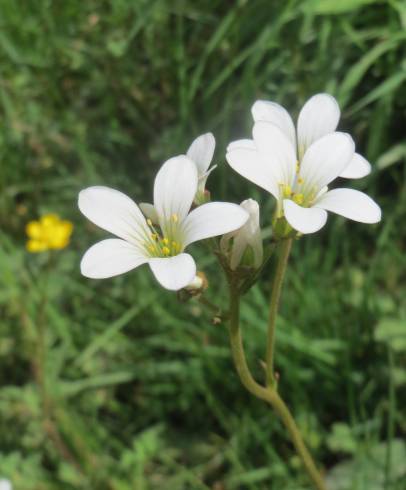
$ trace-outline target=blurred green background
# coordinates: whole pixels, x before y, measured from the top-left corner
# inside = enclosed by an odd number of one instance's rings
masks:
[[[358,149],[373,165],[371,176],[348,185],[368,192],[384,209],[380,225],[362,225],[331,215],[326,228],[295,243],[278,323],[277,358],[281,393],[295,414],[306,440],[327,477],[331,490],[402,490],[406,488],[405,404],[406,354],[406,185],[406,2],[399,0],[175,1],[165,0],[0,0],[0,478],[9,478],[17,490],[79,489],[140,490],[221,490],[310,489],[309,483],[276,416],[267,406],[244,392],[231,364],[226,328],[210,323],[210,317],[197,302],[178,303],[175,295],[160,288],[146,268],[99,283],[80,276],[78,265],[83,251],[104,234],[88,223],[75,206],[78,190],[98,183],[123,190],[137,201],[151,200],[153,175],[165,159],[185,151],[196,135],[212,130],[217,138],[215,161],[219,166],[208,181],[213,198],[238,202],[250,196],[261,201],[263,227],[270,227],[271,203],[269,197],[231,171],[223,162],[226,143],[249,134],[252,123],[249,108],[258,97],[279,102],[296,115],[305,99],[323,90],[337,97],[343,112],[340,128],[353,134]],[[251,367],[260,378],[271,269],[266,270],[262,280],[247,294],[242,312],[243,328]],[[70,247],[51,256],[29,254],[25,249],[25,224],[50,211],[76,224]],[[215,263],[196,247],[199,266],[210,277],[209,297],[225,302],[225,288]],[[41,371],[38,337],[42,327],[46,339],[45,366]],[[45,391],[37,388],[42,375]]]

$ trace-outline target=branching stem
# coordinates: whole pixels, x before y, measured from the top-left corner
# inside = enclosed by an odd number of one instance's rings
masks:
[[[231,281],[230,286],[230,319],[229,330],[232,355],[236,369],[242,383],[247,390],[256,397],[265,401],[271,405],[281,419],[290,436],[295,448],[301,459],[308,474],[317,490],[327,490],[322,478],[308,450],[305,445],[302,437],[294,419],[287,406],[274,387],[270,386],[265,387],[256,382],[249,369],[246,359],[243,346],[239,323],[240,296],[238,291]]]

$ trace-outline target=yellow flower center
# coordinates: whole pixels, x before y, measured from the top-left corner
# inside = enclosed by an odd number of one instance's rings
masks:
[[[146,241],[145,245],[149,253],[153,257],[167,257],[174,256],[178,254],[182,251],[182,246],[180,241],[171,239],[166,236],[162,236],[160,232],[155,228],[151,220],[147,219],[146,221],[152,233],[149,234],[150,240]],[[171,217],[171,223],[177,223],[179,219],[177,215],[173,214]],[[169,236],[173,233],[172,225],[169,228]]]

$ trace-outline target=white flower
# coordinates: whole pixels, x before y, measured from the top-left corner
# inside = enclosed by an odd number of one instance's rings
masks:
[[[253,266],[258,269],[261,265],[263,260],[263,247],[260,229],[259,218],[259,206],[256,200],[248,199],[241,202],[240,206],[249,213],[249,218],[244,225],[240,228],[223,236],[220,242],[221,249],[225,253],[227,253],[229,249],[230,240],[233,239],[231,247],[230,264],[231,269],[235,270],[240,264],[244,254],[249,247],[253,254]]]
[[[318,139],[326,135],[334,132],[337,128],[340,117],[340,109],[335,98],[328,94],[323,93],[312,96],[304,105],[299,114],[296,131],[292,120],[289,114],[283,107],[276,103],[269,101],[265,101],[259,100],[255,102],[251,110],[255,122],[262,121],[269,122],[277,126],[291,142],[295,149],[300,161],[308,147]],[[371,166],[369,162],[358,153],[355,153],[345,169],[338,176],[348,178],[363,178],[371,172]]]
[[[274,122],[259,120],[253,126],[253,140],[241,140],[233,142],[228,146],[226,158],[231,167],[243,176],[271,193],[277,199],[277,217],[284,216],[292,228],[302,233],[313,233],[323,227],[327,219],[327,211],[331,211],[353,220],[366,223],[375,223],[381,220],[381,212],[379,206],[369,197],[360,191],[348,189],[336,189],[328,191],[327,187],[335,178],[351,171],[353,177],[359,157],[354,159],[354,142],[347,133],[333,132],[338,121],[339,112],[334,112],[332,103],[334,99],[322,94],[311,98],[300,113],[298,128],[298,147],[296,147],[295,131],[290,117],[282,107],[271,103],[268,116],[274,115]],[[256,109],[266,107],[259,104]]]
[[[164,287],[170,290],[178,290],[188,285],[196,276],[196,266],[193,258],[184,251],[187,246],[197,241],[229,232],[242,226],[248,218],[248,214],[238,205],[229,203],[213,202],[205,204],[189,212],[198,186],[198,175],[196,167],[190,159],[185,156],[177,156],[165,162],[156,176],[154,186],[154,204],[153,208],[158,226],[154,226],[151,219],[146,220],[139,208],[131,199],[119,191],[106,187],[90,187],[80,192],[78,203],[81,212],[95,224],[118,237],[104,240],[92,246],[85,254],[81,262],[82,275],[97,279],[110,277],[127,272],[147,262],[158,282]]]

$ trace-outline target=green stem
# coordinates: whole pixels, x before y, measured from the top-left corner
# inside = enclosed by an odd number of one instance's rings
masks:
[[[266,353],[266,363],[267,383],[271,386],[275,386],[274,365],[274,352],[276,319],[281,295],[282,287],[287,265],[292,243],[292,238],[281,240],[278,246],[279,257],[272,287],[269,311],[268,324],[267,350]]]
[[[389,403],[387,427],[387,446],[385,462],[385,473],[384,488],[385,490],[390,487],[391,475],[392,451],[392,443],[395,435],[396,411],[396,397],[394,381],[393,377],[394,365],[394,359],[393,352],[391,346],[388,346],[388,357],[389,379],[389,390],[388,399]]]
[[[50,255],[44,274],[40,302],[38,309],[38,314],[36,319],[37,335],[36,358],[33,362],[36,381],[38,385],[42,406],[44,427],[61,456],[75,467],[79,473],[82,473],[82,468],[73,455],[63,440],[58,428],[54,420],[54,409],[53,402],[48,391],[46,374],[47,364],[47,319],[46,310],[48,303],[48,286],[50,271],[53,264],[52,255]]]
[[[247,390],[256,397],[265,401],[271,405],[281,419],[290,436],[296,450],[300,457],[309,476],[317,490],[327,490],[322,478],[308,450],[305,445],[302,437],[293,417],[285,403],[275,389],[271,386],[265,387],[256,382],[252,376],[246,361],[239,324],[239,307],[240,301],[239,294],[233,284],[230,284],[230,323],[229,328],[231,348],[234,362],[236,369],[242,383]]]

